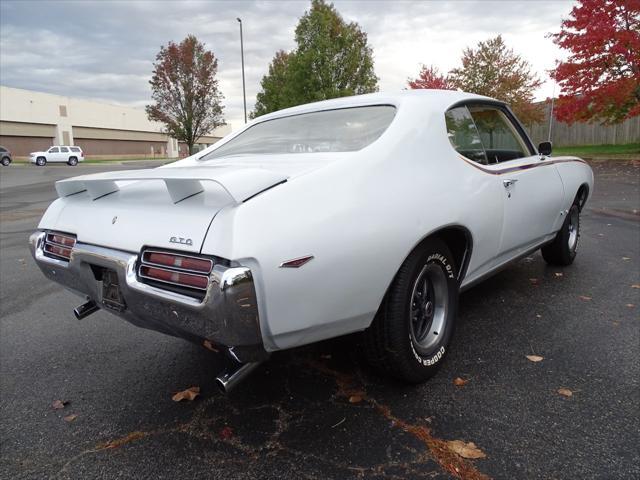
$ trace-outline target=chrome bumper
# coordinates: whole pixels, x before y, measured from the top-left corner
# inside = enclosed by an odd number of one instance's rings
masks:
[[[139,282],[136,275],[137,254],[76,242],[69,262],[44,256],[43,248],[45,232],[37,231],[30,238],[30,247],[35,261],[46,277],[60,284],[72,292],[88,297],[109,312],[120,316],[134,325],[182,338],[201,344],[208,339],[212,344],[227,348],[229,353],[239,362],[253,362],[265,359],[268,355],[264,349],[259,324],[259,316],[253,277],[250,269],[240,266],[236,267],[214,266],[205,298],[201,301],[196,299]],[[121,312],[105,307],[102,301],[102,284],[93,271],[97,268],[107,268],[116,272],[122,297],[126,306]]]

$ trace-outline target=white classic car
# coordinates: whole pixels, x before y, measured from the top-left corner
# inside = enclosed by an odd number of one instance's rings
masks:
[[[545,261],[565,266],[573,262],[578,244],[580,212],[593,189],[593,174],[586,162],[574,157],[550,157],[551,145],[545,142],[536,149],[508,107],[501,101],[460,92],[426,90],[342,98],[300,106],[262,116],[205,150],[189,158],[155,169],[92,174],[56,182],[59,198],[47,210],[30,241],[34,258],[46,276],[88,300],[74,311],[79,320],[101,307],[138,326],[181,337],[227,353],[237,363],[217,378],[223,391],[231,388],[272,352],[355,332],[362,332],[364,351],[372,364],[406,382],[422,382],[434,374],[447,354],[455,323],[458,293],[514,260],[541,248]]]

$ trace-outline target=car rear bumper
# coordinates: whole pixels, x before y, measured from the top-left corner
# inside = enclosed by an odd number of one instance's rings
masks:
[[[179,337],[201,344],[207,339],[215,348],[225,349],[239,362],[253,362],[265,359],[268,355],[263,346],[259,323],[259,318],[255,287],[252,272],[244,266],[228,267],[216,263],[210,276],[209,286],[203,301],[143,283],[137,277],[138,254],[77,242],[73,248],[70,260],[66,261],[45,256],[43,248],[46,232],[37,231],[30,236],[30,246],[34,259],[46,277],[60,284],[71,291],[95,301],[100,307],[125,319],[134,325]],[[101,274],[104,268],[116,273],[124,308],[115,308],[107,302],[103,302]]]

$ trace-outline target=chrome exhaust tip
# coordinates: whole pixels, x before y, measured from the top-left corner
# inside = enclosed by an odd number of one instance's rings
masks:
[[[238,364],[238,366],[225,371],[216,377],[215,382],[222,393],[228,393],[240,383],[262,363],[260,362],[253,362],[251,363]]]
[[[81,320],[94,313],[101,308],[92,300],[88,300],[88,301],[77,307],[73,311],[75,316],[77,320]]]

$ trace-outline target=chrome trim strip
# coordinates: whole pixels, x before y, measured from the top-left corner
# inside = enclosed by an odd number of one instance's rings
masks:
[[[210,283],[210,279],[207,275],[199,274],[195,275],[187,272],[174,270],[163,267],[158,267],[154,265],[150,265],[146,263],[141,263],[138,269],[138,276],[150,280],[168,284],[173,285],[184,288],[191,288],[203,291],[207,291],[208,287],[203,288],[189,285],[182,284],[174,282],[151,277],[142,273],[142,267],[153,268],[167,272],[180,274],[182,273],[199,277],[206,279],[208,284]]]
[[[141,257],[141,264],[156,266],[161,268],[178,270],[182,272],[188,273],[192,273],[200,275],[206,275],[212,271],[214,264],[213,260],[205,257],[198,257],[190,255],[184,255],[180,253],[174,253],[170,251],[163,251],[152,249],[143,249]],[[209,271],[207,272],[199,271],[195,270],[187,269],[181,267],[164,265],[149,261],[144,259],[144,256],[148,253],[156,253],[166,255],[171,255],[199,260],[208,261],[210,264]]]

